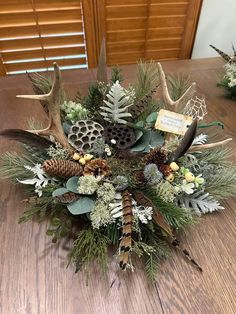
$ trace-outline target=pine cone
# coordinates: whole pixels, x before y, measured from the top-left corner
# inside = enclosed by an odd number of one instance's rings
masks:
[[[46,160],[43,164],[43,169],[46,173],[52,177],[58,177],[69,178],[73,176],[78,176],[82,175],[83,169],[83,167],[79,164],[73,161],[52,159],[50,160]]]
[[[161,166],[160,164],[158,168],[161,173],[162,171],[163,176],[165,177],[169,176],[172,172],[172,170],[169,165],[163,164]]]
[[[167,158],[167,154],[168,154],[166,150],[162,148],[156,147],[158,148],[156,148],[152,150],[145,156],[144,160],[145,164],[148,164],[153,163],[157,165],[159,169],[159,166],[164,164]]]
[[[108,165],[106,160],[102,159],[95,159],[90,161],[85,165],[83,175],[84,173],[84,176],[89,175],[100,176],[98,175],[105,176],[110,176],[112,172],[111,171],[110,166]]]
[[[135,182],[139,185],[143,186],[146,185],[147,181],[144,175],[143,171],[136,171],[134,174]]]
[[[71,192],[67,192],[69,193],[66,193],[62,195],[54,197],[55,200],[61,203],[66,203],[68,204],[73,202],[79,199],[80,196],[78,194]]]

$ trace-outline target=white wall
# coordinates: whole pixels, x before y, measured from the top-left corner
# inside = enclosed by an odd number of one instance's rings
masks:
[[[196,36],[192,56],[192,58],[200,58],[215,57],[219,55],[208,45],[211,44],[233,56],[232,45],[233,43],[236,48],[236,0],[203,0],[203,3],[201,12]]]

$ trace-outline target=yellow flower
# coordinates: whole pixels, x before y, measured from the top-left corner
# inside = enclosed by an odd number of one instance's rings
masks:
[[[77,153],[74,153],[73,158],[73,159],[77,161],[78,160],[82,157],[82,156]]]
[[[185,174],[185,178],[187,182],[193,182],[195,180],[195,176],[192,174],[194,173],[188,172]]]
[[[170,182],[173,182],[174,180],[174,176],[175,175],[172,174],[168,175],[165,179]]]
[[[85,165],[86,163],[86,162],[85,158],[81,158],[80,157],[79,162],[81,165]]]
[[[171,162],[170,167],[173,171],[178,171],[179,170],[179,166],[174,162]]]
[[[85,154],[83,158],[86,160],[84,161],[90,161],[94,156],[90,154]]]

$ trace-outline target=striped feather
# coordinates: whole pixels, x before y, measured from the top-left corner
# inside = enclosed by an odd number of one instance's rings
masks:
[[[0,136],[3,136],[11,140],[14,140],[25,144],[31,146],[36,147],[39,149],[46,149],[50,147],[52,145],[54,146],[55,144],[49,140],[36,134],[23,130],[19,129],[5,129],[0,132]]]
[[[131,196],[128,191],[124,191],[122,194],[122,202],[123,214],[122,235],[122,240],[121,238],[119,249],[120,249],[119,260],[119,265],[122,270],[125,270],[127,266],[129,259],[129,255],[132,244],[132,236],[131,238],[132,232],[133,215],[132,210],[132,200]]]
[[[225,61],[229,62],[233,61],[232,60],[230,56],[219,49],[212,45],[209,46],[214,49]]]

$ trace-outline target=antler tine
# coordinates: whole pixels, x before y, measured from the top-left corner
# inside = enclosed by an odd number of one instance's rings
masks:
[[[49,120],[48,126],[44,129],[38,130],[28,130],[29,132],[37,134],[46,135],[48,136],[51,135],[62,145],[66,148],[70,150],[72,149],[64,133],[63,128],[61,124],[60,109],[60,97],[61,85],[62,85],[61,81],[61,77],[60,70],[57,64],[58,63],[54,63],[54,79],[52,87],[48,94],[40,95],[17,95],[17,97],[21,98],[37,100],[48,100]]]
[[[232,138],[227,138],[229,139],[225,139],[225,140],[213,143],[206,144],[202,145],[191,146],[189,149],[189,152],[199,151],[207,149],[209,149],[223,145],[225,145],[229,142],[232,141]]]
[[[188,95],[192,95],[193,91],[195,91],[195,89],[196,83],[193,83],[178,100],[174,101],[171,98],[169,94],[167,83],[166,79],[165,74],[162,67],[160,63],[157,63],[159,73],[160,77],[161,86],[162,92],[162,96],[166,106],[169,110],[175,111],[177,112],[179,108],[178,108],[184,99],[187,98]]]

